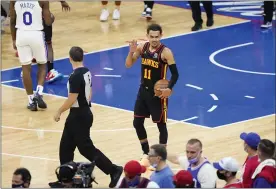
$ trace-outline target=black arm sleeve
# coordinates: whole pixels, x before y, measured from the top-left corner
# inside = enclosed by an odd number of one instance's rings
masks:
[[[80,76],[82,75],[76,74],[78,75],[73,75],[73,77],[71,77],[69,82],[70,86],[69,91],[71,93],[80,93],[81,84],[83,80],[84,79]]]
[[[176,83],[178,79],[179,76],[178,71],[176,65],[177,64],[171,64],[173,65],[169,65],[169,68],[171,72],[171,77],[168,87],[169,88],[172,90],[172,89]]]

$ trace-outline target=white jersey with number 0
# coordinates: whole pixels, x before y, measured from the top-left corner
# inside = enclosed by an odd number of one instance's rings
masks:
[[[35,31],[39,31],[43,30],[42,9],[38,1],[16,1],[15,5],[16,17],[16,28],[20,29],[21,30]]]

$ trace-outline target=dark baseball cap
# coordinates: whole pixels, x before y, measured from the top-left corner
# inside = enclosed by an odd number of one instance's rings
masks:
[[[245,143],[251,147],[251,148],[256,149],[257,149],[258,145],[261,140],[260,136],[256,133],[253,132],[247,133],[244,132],[240,134],[240,138],[245,141]]]
[[[141,165],[138,161],[132,160],[128,162],[127,162],[124,168],[125,173],[129,176],[132,177],[134,177],[141,174],[146,172],[146,167]]]

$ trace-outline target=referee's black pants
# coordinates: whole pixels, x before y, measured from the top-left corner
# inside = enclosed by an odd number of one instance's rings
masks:
[[[7,14],[5,10],[1,4],[1,16],[4,16],[6,19],[7,15]]]
[[[188,1],[191,7],[192,13],[192,15],[193,19],[196,24],[200,24],[200,26],[203,22],[201,15],[201,11],[200,2],[202,2],[203,5],[207,15],[207,19],[208,19],[212,20],[213,18],[213,8],[212,1],[192,1]]]
[[[275,2],[271,1],[264,1],[264,23],[271,22],[272,22],[273,15],[274,5]]]
[[[60,157],[60,165],[64,164],[74,160],[74,152],[77,146],[80,153],[86,158],[90,161],[95,161],[97,167],[101,170],[106,174],[112,174],[113,169],[113,165],[111,161],[98,149],[94,146],[92,141],[90,137],[90,129],[92,125],[93,121],[93,115],[89,107],[84,109],[75,108],[71,108],[68,116],[66,120],[65,125],[60,143],[59,155]]]

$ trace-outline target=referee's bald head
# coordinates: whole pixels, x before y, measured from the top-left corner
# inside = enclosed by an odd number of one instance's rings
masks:
[[[84,52],[82,48],[80,47],[74,46],[70,49],[69,53],[71,60],[75,62],[82,62],[83,60]]]

